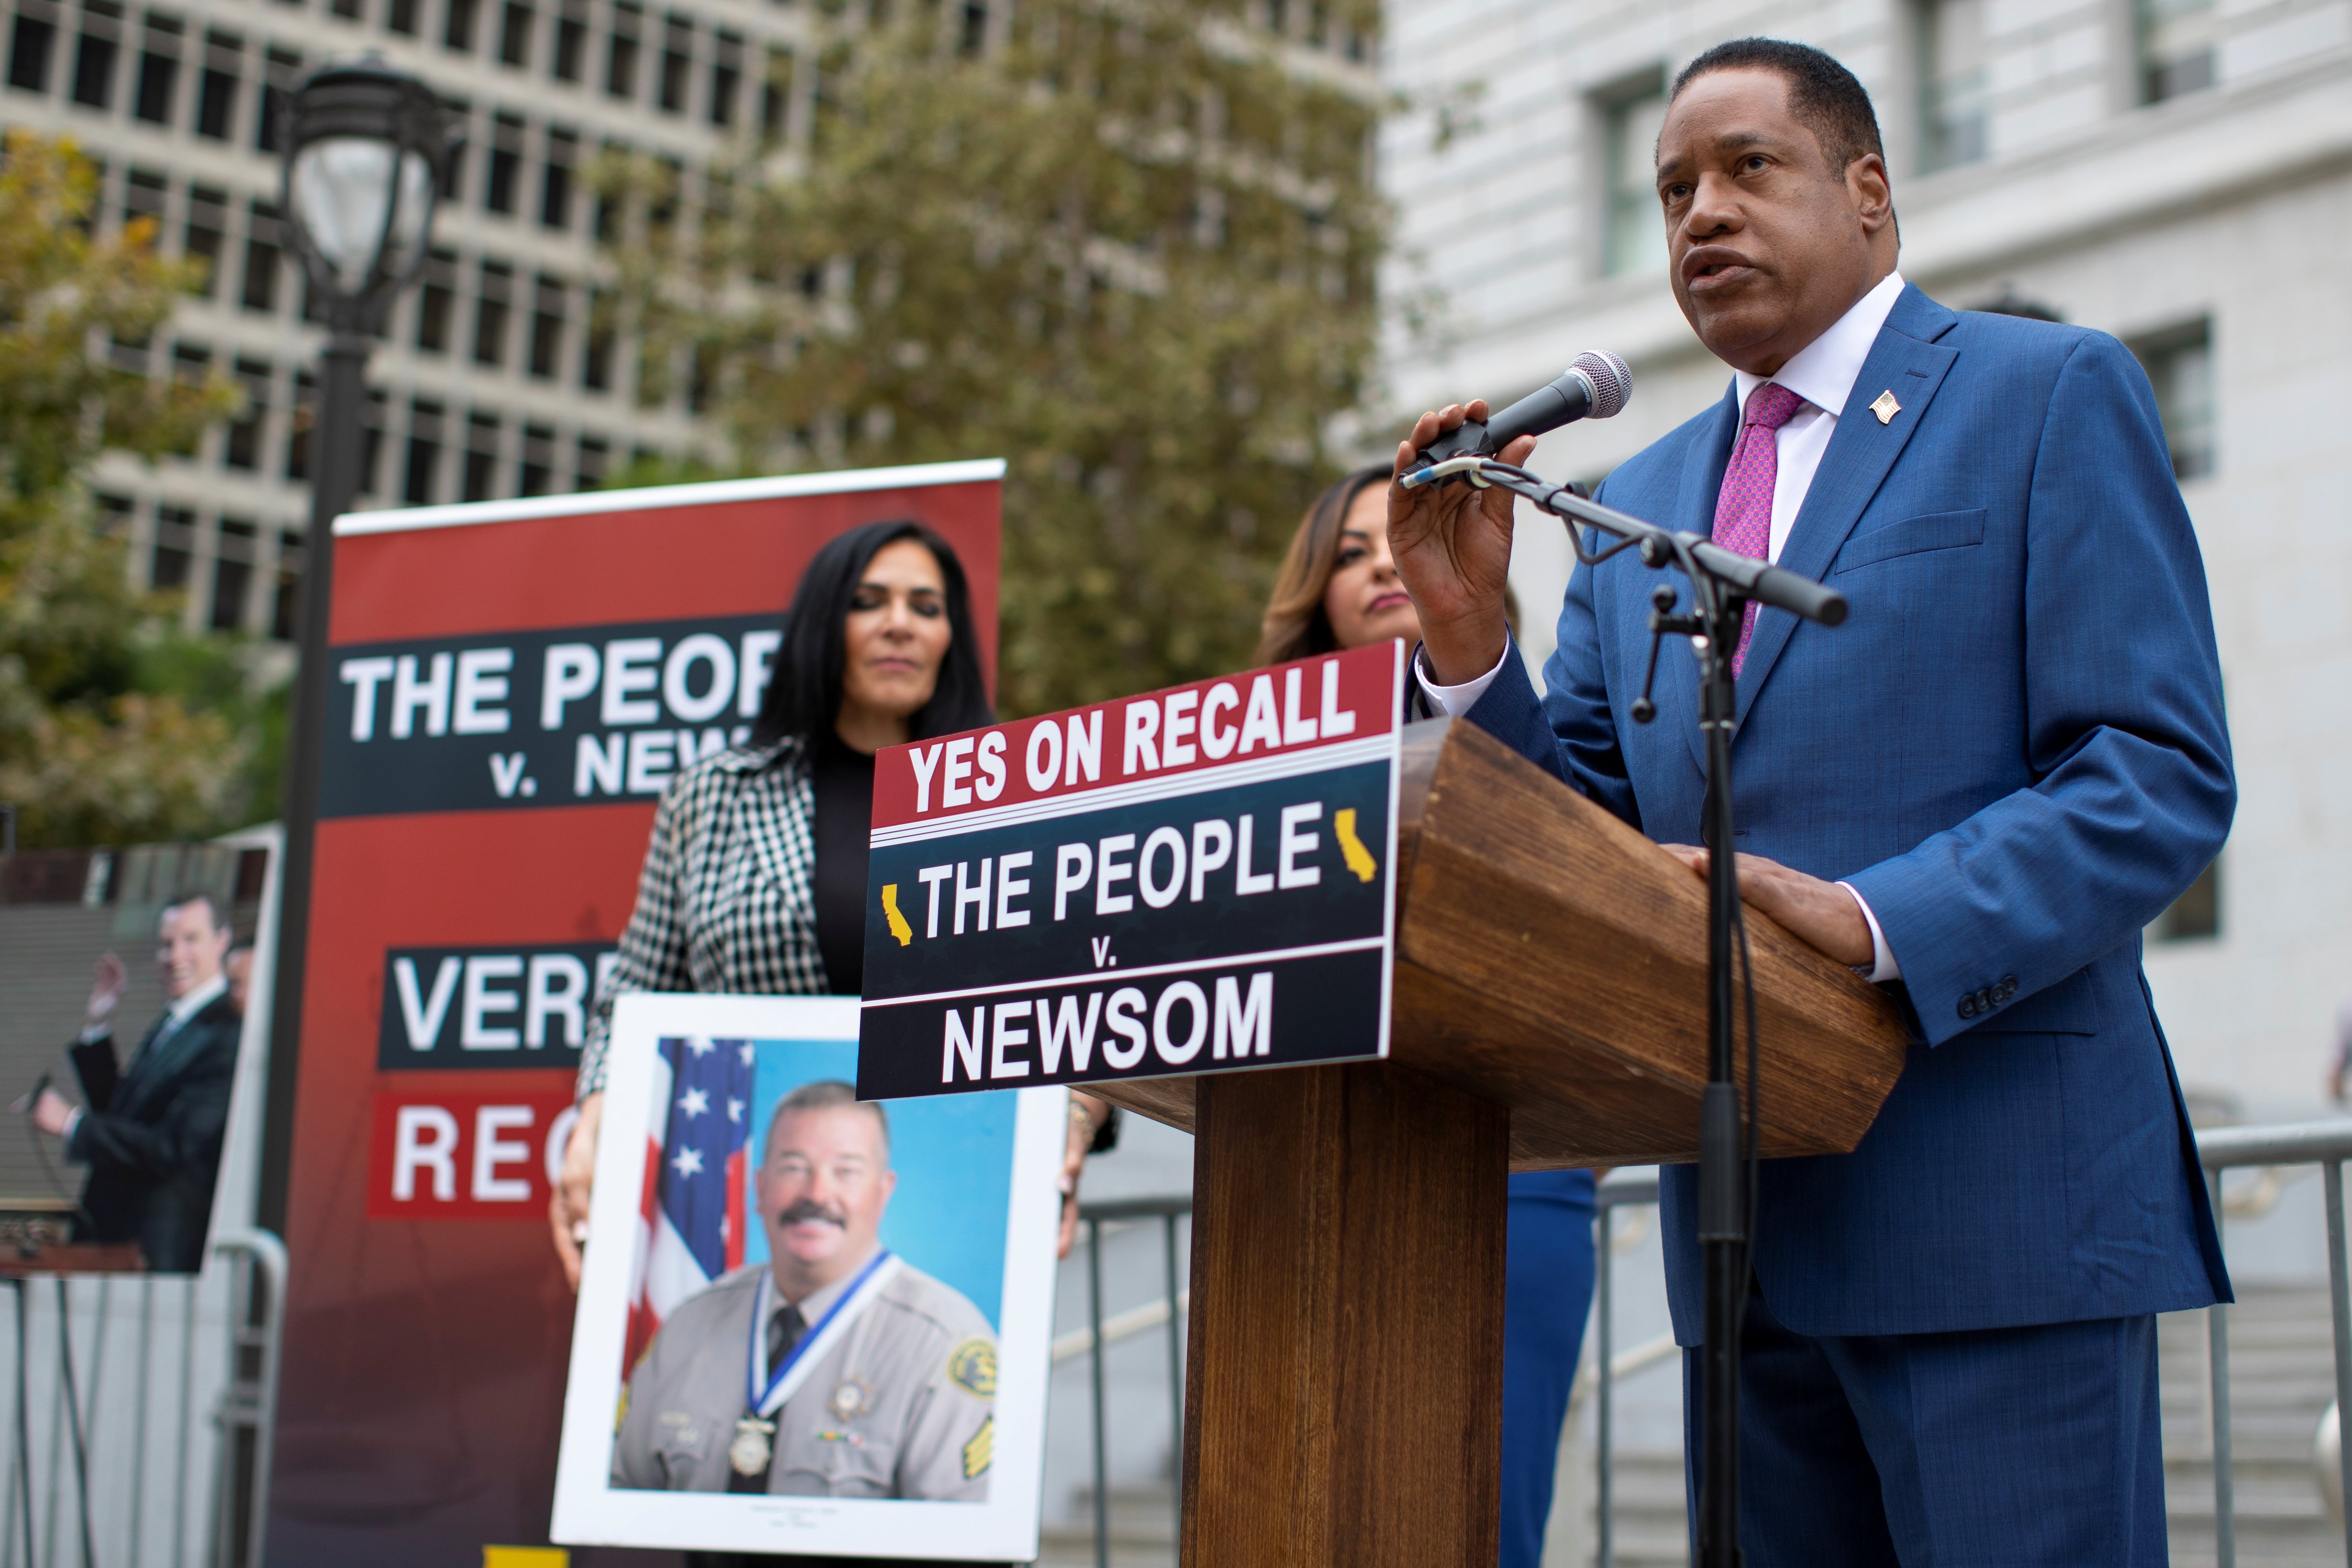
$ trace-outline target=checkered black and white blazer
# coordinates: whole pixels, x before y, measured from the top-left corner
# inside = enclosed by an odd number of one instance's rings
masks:
[[[814,793],[804,742],[796,737],[773,743],[730,748],[680,770],[664,793],[654,821],[633,913],[619,943],[618,958],[591,1012],[575,1092],[582,1097],[603,1090],[613,1001],[620,994],[643,991],[827,995],[829,988],[818,946],[813,892]]]

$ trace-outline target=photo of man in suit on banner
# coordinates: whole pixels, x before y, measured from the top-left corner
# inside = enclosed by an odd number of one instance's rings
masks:
[[[145,1268],[155,1272],[194,1273],[202,1267],[243,1024],[223,966],[234,938],[228,921],[209,893],[183,893],[163,906],[159,919],[156,958],[168,1004],[125,1062],[117,1056],[113,1024],[130,979],[124,961],[110,951],[97,964],[83,1030],[68,1049],[85,1100],[79,1106],[52,1088],[42,1087],[29,1108],[35,1126],[63,1140],[66,1158],[90,1171],[79,1198],[74,1238],[84,1242],[136,1243]]]

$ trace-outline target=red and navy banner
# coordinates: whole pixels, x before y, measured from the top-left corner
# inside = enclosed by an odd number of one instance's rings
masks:
[[[988,461],[355,515],[340,520],[330,637],[331,688],[288,1206],[291,1269],[268,1541],[271,1563],[362,1568],[479,1562],[482,1546],[546,1542],[574,1307],[548,1237],[551,1179],[563,1145],[588,1005],[632,908],[656,799],[677,768],[740,737],[757,713],[795,584],[814,552],[841,531],[872,521],[916,519],[940,533],[964,561],[987,673],[994,670],[1001,465]],[[728,1261],[717,1215],[681,1197],[676,1274]]]
[[[1404,648],[1391,643],[887,750],[877,756],[857,1091],[874,1099],[1321,1062],[1386,1055],[1392,939],[1395,800]]]

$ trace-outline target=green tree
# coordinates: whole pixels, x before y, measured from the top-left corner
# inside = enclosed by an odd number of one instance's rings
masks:
[[[1376,345],[1375,281],[1389,221],[1368,174],[1380,106],[1353,78],[1244,26],[1239,4],[1023,0],[992,37],[963,7],[903,3],[885,20],[835,21],[824,29],[812,126],[739,168],[714,172],[697,234],[682,238],[662,168],[641,167],[635,209],[655,218],[615,253],[657,390],[680,375],[727,433],[744,471],[1006,456],[1002,707],[1013,714],[1086,702],[1241,665],[1255,641],[1273,567],[1301,509],[1337,470],[1328,421],[1362,402]],[[1370,34],[1377,11],[1368,4],[1333,20]]]
[[[256,732],[238,724],[241,694],[222,691],[223,649],[170,632],[171,601],[130,589],[122,543],[95,528],[86,476],[101,451],[115,450],[151,458],[183,447],[233,405],[234,394],[218,382],[152,381],[109,364],[107,343],[144,344],[168,319],[193,277],[189,265],[157,256],[152,219],[135,219],[111,238],[93,235],[96,172],[69,144],[17,132],[8,135],[0,172],[0,800],[18,806],[24,844],[106,842],[205,832],[231,825],[251,802]]]

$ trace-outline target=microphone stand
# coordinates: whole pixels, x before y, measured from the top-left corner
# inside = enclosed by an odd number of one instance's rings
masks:
[[[1740,1328],[1750,1273],[1754,1204],[1756,1048],[1751,971],[1748,967],[1735,857],[1730,758],[1738,695],[1731,664],[1749,602],[1770,604],[1826,625],[1842,624],[1848,611],[1843,596],[1793,573],[1723,549],[1697,534],[1664,528],[1605,507],[1491,457],[1465,454],[1407,474],[1401,482],[1409,489],[1462,476],[1479,487],[1503,488],[1568,521],[1577,559],[1588,567],[1632,548],[1651,569],[1678,569],[1692,584],[1693,610],[1676,614],[1675,589],[1663,583],[1652,592],[1652,649],[1642,697],[1630,706],[1635,722],[1647,724],[1655,715],[1650,693],[1664,637],[1688,636],[1697,660],[1708,779],[1703,822],[1708,848],[1708,1079],[1702,1098],[1697,1230],[1703,1259],[1704,1326],[1697,1541],[1699,1568],[1738,1568],[1738,1379]],[[1743,1159],[1740,1097],[1736,1080],[1736,1030],[1732,950],[1738,936],[1748,988],[1748,1132]],[[1579,523],[1614,537],[1615,543],[1589,550]]]

